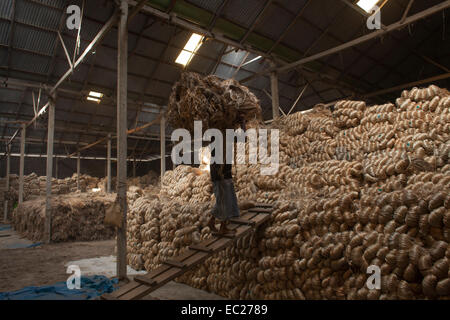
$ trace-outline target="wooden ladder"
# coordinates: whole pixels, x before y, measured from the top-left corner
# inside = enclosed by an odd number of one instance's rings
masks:
[[[254,231],[269,219],[272,212],[272,206],[264,204],[258,204],[253,208],[241,211],[241,216],[230,220],[229,228],[237,231],[233,236],[229,235],[222,236],[216,235],[195,245],[191,245],[188,249],[178,256],[163,262],[162,266],[144,275],[138,275],[134,277],[134,280],[123,286],[111,293],[102,295],[101,298],[105,300],[139,300],[146,296],[150,293],[197,266],[216,253],[232,245],[239,239]]]

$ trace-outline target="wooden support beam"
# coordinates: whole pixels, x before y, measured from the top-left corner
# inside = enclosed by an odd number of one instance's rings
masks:
[[[392,92],[425,84],[432,82],[433,82],[450,78],[450,73],[446,73],[440,75],[424,79],[417,81],[399,85],[394,87],[380,90],[371,93],[365,94],[361,97],[365,98],[369,98]]]
[[[410,0],[404,12],[400,21],[401,22],[403,22],[406,18],[411,8],[413,3],[414,3],[414,0]]]
[[[22,123],[21,130],[20,151],[20,157],[19,178],[19,188],[18,201],[20,205],[23,202],[24,194],[24,163],[25,145],[26,129],[26,125]]]
[[[436,5],[411,16],[407,18],[403,21],[399,21],[383,28],[335,47],[310,56],[277,68],[276,67],[272,67],[241,80],[240,82],[243,83],[247,82],[257,77],[274,72],[272,71],[285,72],[297,68],[309,62],[317,60],[342,51],[373,39],[378,38],[388,33],[405,27],[410,24],[446,9],[450,7],[450,0],[446,0]]]
[[[58,162],[58,158],[55,158],[55,178],[58,179],[58,164],[59,166]]]
[[[128,30],[127,26],[128,18],[128,4],[126,0],[120,0],[120,18],[118,32],[118,52],[117,85],[117,156],[118,160],[117,167],[117,191],[118,199],[122,216],[122,222],[121,227],[117,228],[117,277],[120,279],[127,279],[127,242],[126,235],[127,223],[126,219],[127,215],[127,200],[126,196],[127,188],[127,101],[127,74],[128,52]]]
[[[308,86],[308,83],[307,83],[295,101],[291,107],[288,113],[286,114],[289,115],[290,115],[290,114],[296,106],[298,102],[303,95]]]
[[[279,109],[279,100],[278,81],[278,77],[276,72],[272,72],[270,77],[271,81],[271,89],[272,103],[272,107],[273,119],[275,119],[279,118],[280,114]]]
[[[107,185],[106,190],[107,188],[107,193],[111,193],[111,134],[108,135],[107,150]]]
[[[10,158],[11,148],[9,144],[7,147],[6,167],[6,176],[5,174],[6,183],[5,188],[6,186],[6,192],[10,191],[9,190],[10,182]],[[5,224],[8,218],[8,208],[9,202],[10,201],[6,200],[4,202],[4,214],[3,221]]]
[[[161,115],[160,126],[160,144],[161,148],[160,152],[161,156],[161,179],[165,173],[166,169],[166,155],[165,157],[166,151],[166,141],[165,136],[166,126],[166,122],[165,115]]]
[[[151,121],[139,127],[134,128],[134,129],[127,130],[127,138],[130,137],[129,135],[143,130],[155,124],[160,121],[161,115],[161,113],[158,117]],[[68,157],[72,157],[79,152],[88,149],[101,143],[108,139],[107,135],[106,137],[100,139],[77,150],[77,151],[69,155]],[[112,138],[116,138],[118,136],[112,136]],[[141,137],[144,138],[146,137]]]
[[[80,153],[78,153],[77,160],[77,190],[80,190],[80,176],[81,166],[80,159],[81,161],[80,157]]]
[[[77,68],[83,61],[90,52],[97,46],[112,27],[113,27],[117,20],[117,14],[115,11],[110,18],[100,30],[91,42],[77,60],[73,64],[71,69],[70,67],[63,76],[59,80],[50,90],[50,93],[54,93],[61,84],[72,74],[73,70]]]
[[[46,243],[51,243],[52,227],[51,229],[52,223],[51,200],[52,182],[53,155],[54,128],[55,114],[55,107],[56,97],[53,93],[49,98],[49,104],[48,127],[47,150],[46,182],[46,196],[45,219],[45,231]]]

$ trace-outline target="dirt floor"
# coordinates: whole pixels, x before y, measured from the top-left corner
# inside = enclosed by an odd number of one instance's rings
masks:
[[[6,292],[15,291],[28,286],[37,286],[50,285],[67,280],[69,274],[66,273],[67,265],[78,260],[83,274],[83,269],[87,275],[94,274],[101,274],[111,277],[115,272],[115,259],[114,254],[115,240],[84,242],[77,242],[48,244],[40,244],[34,247],[26,248],[26,246],[33,245],[33,242],[23,238],[12,229],[0,230],[0,292]],[[183,284],[176,283],[172,281],[143,299],[180,300],[186,299],[199,300],[216,300],[224,298],[211,293],[193,288]],[[133,276],[129,272],[131,280]],[[134,274],[137,272],[131,269]],[[102,265],[100,269],[98,264]]]
[[[32,248],[4,249],[0,249],[0,292],[14,291],[29,286],[36,286],[49,285],[61,281],[66,281],[69,275],[66,272],[65,264],[70,261],[81,259],[113,255],[115,242],[114,240],[109,240],[105,241],[63,243],[46,245],[42,245]]]

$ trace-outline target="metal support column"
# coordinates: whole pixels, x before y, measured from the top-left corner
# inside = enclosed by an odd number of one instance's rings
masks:
[[[107,193],[111,193],[111,134],[108,134],[107,147],[107,183],[106,190],[107,188]]]
[[[46,191],[45,226],[46,243],[51,243],[51,236],[52,232],[51,228],[52,222],[51,201],[52,183],[53,156],[54,127],[55,113],[55,105],[56,95],[54,94],[49,97],[48,131],[47,144],[47,153],[46,176]]]
[[[77,160],[77,190],[80,190],[80,168],[81,170],[80,164],[81,166],[80,161],[80,153],[78,153]]]
[[[276,72],[272,72],[270,77],[271,79],[271,89],[272,101],[273,119],[277,119],[280,115],[279,110],[279,99],[278,80],[278,76]]]
[[[18,196],[19,198],[18,201],[20,205],[23,201],[24,195],[24,164],[25,144],[26,128],[26,124],[22,124],[21,134],[20,147],[20,158],[19,179],[19,194]]]
[[[165,134],[166,128],[166,121],[164,113],[161,117],[160,124],[160,133],[161,159],[161,178],[162,178],[166,170],[166,159],[165,154],[166,144],[165,146],[166,138]]]
[[[126,227],[127,205],[126,193],[127,191],[127,104],[127,81],[128,39],[127,18],[128,20],[128,4],[126,0],[121,0],[120,5],[120,20],[118,30],[118,49],[117,100],[117,188],[118,200],[122,214],[122,226],[117,228],[117,275],[119,279],[125,279],[127,276],[127,250]]]
[[[10,180],[10,159],[11,147],[9,144],[7,148],[6,168],[6,173],[5,180],[6,178],[6,183],[5,188],[6,186],[6,192],[9,192]],[[5,224],[8,218],[8,200],[5,200],[4,203],[4,217],[3,221]]]

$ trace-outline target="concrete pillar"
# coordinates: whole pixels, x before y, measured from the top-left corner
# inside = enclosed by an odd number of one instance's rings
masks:
[[[56,95],[54,94],[49,97],[48,116],[48,126],[47,149],[47,153],[46,176],[46,201],[45,218],[46,216],[45,225],[46,243],[51,243],[52,227],[51,229],[52,221],[51,202],[52,180],[53,158],[54,127],[55,115],[55,105]]]
[[[19,197],[18,201],[20,205],[23,201],[24,195],[24,161],[25,145],[26,129],[26,125],[22,124],[21,134],[20,145],[20,158],[19,179],[19,192],[18,197]]]
[[[165,115],[162,115],[160,122],[160,144],[161,148],[160,152],[161,158],[161,178],[162,178],[166,170],[166,160],[165,156],[166,150],[166,144],[165,146],[166,138],[165,134],[166,128],[166,122]]]
[[[110,193],[111,193],[111,134],[108,134],[107,147],[107,192]]]
[[[275,119],[279,118],[280,114],[279,109],[279,99],[278,80],[278,76],[276,72],[272,72],[270,76],[271,80],[271,87],[272,105],[273,115],[273,119]]]
[[[126,231],[127,201],[126,197],[127,187],[127,100],[127,81],[128,39],[127,18],[128,20],[128,4],[126,0],[120,0],[120,19],[118,29],[118,47],[117,102],[117,188],[118,200],[122,214],[122,226],[117,229],[117,275],[119,279],[123,279],[127,278],[127,246]]]

